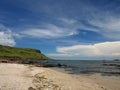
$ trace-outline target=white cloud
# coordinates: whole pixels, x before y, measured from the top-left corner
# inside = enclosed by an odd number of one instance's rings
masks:
[[[26,28],[23,32],[22,30],[21,35],[28,36],[30,36],[40,38],[57,38],[69,36],[78,34],[79,32],[80,34],[80,30],[87,30],[91,31],[96,32],[108,38],[116,40],[120,40],[119,36],[120,32],[120,18],[113,15],[108,15],[108,14],[104,16],[100,13],[100,15],[96,14],[94,16],[94,13],[92,18],[88,17],[84,20],[84,23],[83,21],[79,21],[74,19],[60,18],[58,18],[58,21],[61,26],[59,26],[52,24],[48,24],[41,26],[45,28]],[[88,24],[85,24],[86,23]]]
[[[109,38],[115,39],[116,40],[120,40],[120,36],[119,38],[120,32],[120,18],[115,16],[107,15],[108,16],[104,16],[100,15],[102,16],[96,16],[96,18],[93,18],[89,20],[88,18],[88,23],[99,28],[96,30],[101,34]]]
[[[16,43],[13,37],[13,35],[12,31],[1,24],[0,25],[0,44],[3,45],[11,46],[15,46]]]
[[[72,19],[60,18],[59,20],[66,24],[70,25],[78,22],[76,21],[78,20]]]
[[[88,23],[86,24],[85,25],[82,21],[80,21],[72,19],[61,18],[61,22],[62,20],[63,22],[68,28],[73,30],[76,31],[79,29],[80,30],[87,30],[91,31],[96,32],[108,38],[116,40],[120,40],[120,17],[118,17],[114,15],[112,15],[109,13],[98,12],[99,14],[94,13],[90,16],[86,17],[84,20],[85,23]],[[98,9],[95,10],[99,11]]]
[[[81,22],[77,22],[79,21],[73,19],[59,18],[58,21],[59,19],[59,24],[61,24],[61,26],[59,26],[52,24],[48,24],[41,26],[45,28],[33,28],[35,27],[31,28],[27,28],[20,32],[20,36],[25,37],[25,36],[29,36],[37,38],[59,38],[69,36],[80,34],[79,33],[80,28],[81,30],[85,30],[96,31],[94,32],[99,31],[95,28],[93,28],[85,25]]]
[[[45,29],[37,28],[36,28],[31,29],[33,28],[29,29],[26,30],[21,32],[21,34],[30,36],[40,38],[55,38],[69,36],[76,34],[77,34],[77,31],[75,30],[71,30],[67,28],[64,28],[60,27],[50,24],[48,25],[47,25]]]
[[[98,43],[91,45],[77,45],[65,47],[57,47],[56,49],[58,53],[59,54],[49,54],[49,56],[56,57],[62,57],[60,58],[64,57],[71,58],[69,57],[76,58],[76,57],[79,58],[85,57],[88,58],[89,56],[90,60],[92,58],[96,58],[98,57],[102,59],[105,58],[120,58],[120,48],[119,50],[120,45],[120,41],[115,41],[113,42],[108,42]]]

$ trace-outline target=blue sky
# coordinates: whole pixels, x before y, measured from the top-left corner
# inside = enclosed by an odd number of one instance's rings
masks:
[[[26,47],[35,48],[39,49],[48,56],[52,58],[59,59],[109,59],[120,58],[120,49],[119,51],[120,43],[120,1],[118,0],[0,0],[0,44],[5,45],[19,47]]]

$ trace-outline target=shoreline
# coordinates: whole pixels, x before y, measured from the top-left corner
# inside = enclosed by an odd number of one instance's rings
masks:
[[[120,76],[116,75],[118,76],[114,75],[103,75],[100,73],[86,74],[82,74],[84,73],[79,74],[71,73],[70,71],[66,71],[62,68],[49,68],[55,70],[56,71],[63,72],[61,73],[66,73],[70,75],[74,78],[78,79],[80,81],[85,81],[83,80],[88,81],[89,81],[93,83],[95,83],[100,86],[103,90],[120,90]]]
[[[33,65],[16,64],[4,63],[0,63],[0,90],[120,90],[120,77],[114,78],[108,76],[92,75],[77,75],[69,74],[65,72],[62,72],[58,70],[55,70],[51,68],[40,67],[36,67]],[[109,83],[109,84],[107,83],[108,81]]]

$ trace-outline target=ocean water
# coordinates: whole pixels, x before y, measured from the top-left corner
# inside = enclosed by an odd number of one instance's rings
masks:
[[[120,65],[120,61],[113,61],[105,60],[107,61],[101,60],[55,60],[51,61],[44,62],[47,63],[47,64],[52,66],[52,65],[65,70],[65,71],[70,73],[73,74],[92,74],[99,73],[103,75],[120,75],[120,67],[115,65],[105,65],[108,64],[115,64]]]
[[[120,76],[120,61],[116,61],[102,60],[49,60],[51,61],[43,60],[39,60],[41,61],[36,60],[36,61],[33,62],[37,64],[42,64],[46,65],[46,67],[54,68],[58,67],[56,68],[63,69],[68,73],[73,74],[92,74],[99,73],[103,75],[115,75]]]

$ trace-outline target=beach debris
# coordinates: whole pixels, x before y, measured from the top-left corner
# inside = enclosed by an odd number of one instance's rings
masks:
[[[38,90],[61,90],[61,88],[56,84],[52,81],[46,78],[44,75],[36,74],[34,77],[33,83],[37,89]]]
[[[31,87],[29,87],[28,90],[37,90],[35,88]]]

